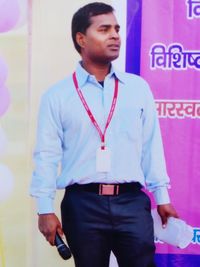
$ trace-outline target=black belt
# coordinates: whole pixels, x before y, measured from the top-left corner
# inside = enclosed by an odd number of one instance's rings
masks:
[[[113,196],[118,195],[124,193],[130,192],[134,192],[139,191],[142,187],[140,183],[138,182],[131,182],[133,183],[114,184],[95,183],[85,184],[74,184],[67,187],[66,190],[78,190],[82,191],[93,192],[99,195],[104,195]]]

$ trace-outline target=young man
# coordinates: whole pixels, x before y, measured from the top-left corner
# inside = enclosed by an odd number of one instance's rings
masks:
[[[103,3],[91,3],[78,10],[74,15],[72,21],[72,37],[76,50],[80,53],[81,59],[74,73],[48,90],[42,97],[39,114],[37,142],[34,157],[36,165],[32,180],[31,193],[37,199],[39,219],[39,228],[50,244],[54,245],[56,231],[60,234],[64,233],[73,254],[76,267],[108,267],[111,250],[115,255],[120,267],[154,267],[154,243],[150,199],[141,189],[144,185],[153,192],[163,224],[166,224],[169,216],[178,217],[170,202],[168,194],[169,179],[166,172],[162,141],[154,101],[148,85],[141,77],[117,71],[111,63],[119,56],[120,45],[119,26],[112,7]],[[62,226],[53,209],[53,201],[57,187],[66,190],[61,206]],[[57,175],[59,161],[62,166],[61,174]]]

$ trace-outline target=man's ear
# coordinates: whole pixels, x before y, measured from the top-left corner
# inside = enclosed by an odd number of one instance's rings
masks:
[[[84,48],[85,46],[85,35],[83,33],[79,32],[76,34],[76,41],[81,48]]]

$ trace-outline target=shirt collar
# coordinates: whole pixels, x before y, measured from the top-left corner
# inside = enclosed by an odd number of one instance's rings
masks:
[[[79,86],[82,87],[93,75],[90,74],[82,67],[81,62],[78,62],[76,69],[76,74]],[[123,73],[117,70],[113,65],[112,63],[110,73],[109,72],[108,76],[110,79],[113,75],[114,76],[121,82],[124,83],[124,77]]]
[[[113,74],[120,82],[124,83],[125,81],[124,73],[119,71],[120,70],[117,70],[115,66],[112,64],[111,66],[111,70],[109,74],[107,75],[111,75],[110,78]]]

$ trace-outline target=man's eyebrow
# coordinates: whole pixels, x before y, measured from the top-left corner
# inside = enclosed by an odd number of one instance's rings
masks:
[[[104,27],[108,28],[114,26],[114,27],[119,29],[120,27],[120,25],[118,24],[114,25],[110,24],[102,24],[98,26],[100,27],[98,28]]]

